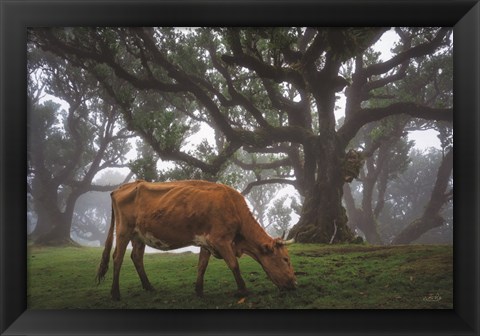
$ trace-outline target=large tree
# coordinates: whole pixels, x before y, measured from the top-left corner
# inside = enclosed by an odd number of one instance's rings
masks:
[[[436,180],[429,200],[425,207],[421,216],[413,221],[398,234],[392,242],[394,244],[405,244],[410,243],[420,237],[425,233],[432,229],[440,227],[446,222],[441,215],[441,211],[445,204],[453,199],[453,189],[449,185],[451,175],[453,167],[453,148],[450,148],[447,154],[442,157],[442,160],[436,176]]]
[[[385,196],[387,189],[387,185],[391,179],[395,178],[406,169],[409,162],[408,153],[413,144],[413,141],[407,141],[404,129],[407,119],[402,117],[394,116],[377,123],[372,123],[356,136],[361,138],[365,149],[362,153],[365,158],[365,165],[360,172],[359,183],[354,183],[354,188],[360,191],[355,197],[349,184],[344,184],[344,199],[349,220],[348,224],[353,229],[361,231],[369,243],[376,244],[383,243],[379,233],[379,224],[378,219],[385,205]],[[357,206],[355,199],[360,199]]]
[[[361,144],[365,147],[363,154],[365,158],[365,169],[361,171],[361,179],[362,199],[360,207],[355,206],[348,186],[344,187],[345,197],[349,218],[349,223],[362,231],[370,243],[381,243],[378,227],[392,223],[379,223],[378,219],[384,207],[387,188],[391,181],[406,169],[410,161],[408,157],[410,148],[414,145],[414,141],[407,141],[407,132],[417,130],[438,130],[442,148],[446,151],[452,140],[452,125],[444,122],[430,121],[402,116],[393,116],[371,124],[359,131],[349,146]],[[370,106],[382,107],[392,101],[409,100],[421,105],[433,107],[444,107],[452,105],[453,92],[452,73],[452,47],[446,47],[427,57],[413,60],[409,66],[401,66],[396,76],[397,80],[372,90],[370,99],[364,103]],[[418,31],[396,28],[399,38],[403,43],[395,47],[403,49],[413,43],[418,43]],[[380,54],[373,52],[368,54],[370,64],[376,64]],[[351,101],[352,93],[350,88],[347,92],[347,106]],[[434,183],[430,181],[430,185],[421,184],[425,189],[430,191]],[[412,205],[402,209],[403,213],[411,213]],[[433,199],[443,195],[432,194]],[[438,193],[439,189],[433,188],[433,193]],[[419,234],[427,229],[417,230]],[[411,235],[409,241],[416,239]],[[398,203],[403,203],[401,199],[397,199]],[[428,216],[434,216],[431,210]],[[423,33],[431,32],[428,28]],[[399,83],[398,78],[404,78]],[[382,216],[389,221],[388,216]],[[417,194],[420,194],[417,186]],[[437,206],[437,212],[441,209]],[[404,238],[402,242],[407,242]]]
[[[103,246],[107,236],[111,218],[111,203],[110,190],[106,191],[90,191],[80,196],[75,205],[71,228],[72,238],[80,243],[97,244],[98,241]],[[110,189],[127,181],[133,176],[133,171],[125,176],[125,173],[116,169],[110,169],[104,171],[94,180],[95,186],[102,186],[106,189]]]
[[[438,149],[421,150],[413,149],[410,155],[411,161],[407,170],[398,178],[390,182],[386,197],[385,210],[380,216],[382,236],[385,242],[393,242],[403,231],[408,232],[408,225],[418,225],[426,210],[429,209],[431,218],[437,218],[436,224],[447,224],[430,231],[428,235],[437,235],[439,240],[451,242],[453,206],[452,196],[453,181],[451,175],[445,190],[434,187],[437,183],[437,177],[443,164],[445,170],[448,166],[443,163],[451,159],[447,157]],[[432,198],[443,198],[444,203],[438,203],[437,212],[432,216],[432,208],[428,205]],[[417,230],[415,235],[410,235],[409,242],[416,240],[423,235],[428,232],[428,227],[421,230]],[[437,219],[440,217],[445,218],[445,221]],[[430,242],[436,239],[429,239]]]
[[[318,242],[347,241],[353,238],[342,203],[343,184],[356,177],[362,162],[356,152],[347,150],[350,141],[365,124],[396,114],[406,114],[419,118],[452,121],[453,114],[451,106],[433,107],[417,103],[410,99],[391,101],[378,108],[363,103],[370,99],[374,91],[390,83],[404,80],[412,60],[426,58],[450,43],[451,28],[398,30],[401,40],[390,60],[372,63],[363,55],[388,29],[381,28],[203,28],[188,30],[169,28],[70,28],[65,29],[37,29],[33,31],[36,45],[65,59],[95,76],[115,102],[122,107],[122,113],[130,128],[138,133],[162,159],[180,161],[198,169],[214,180],[240,147],[250,152],[276,154],[276,160],[269,163],[269,168],[282,167],[291,171],[295,177],[276,181],[293,184],[304,198],[300,220],[289,234],[304,242]],[[222,146],[214,149],[205,157],[182,149],[183,136],[194,123],[207,123],[223,135]],[[335,114],[337,94],[347,87],[348,100],[344,124],[337,129]],[[354,59],[355,75],[348,80],[340,75],[343,66]],[[173,121],[172,115],[187,116],[186,122],[180,124]],[[157,104],[154,110],[144,104],[146,96]],[[272,183],[267,180],[258,183]]]
[[[98,89],[88,78],[82,69],[70,66],[65,60],[53,58],[41,53],[31,51],[29,59],[28,130],[28,188],[37,217],[37,223],[31,236],[37,243],[48,244],[63,244],[71,242],[71,226],[76,202],[81,195],[91,190],[109,190],[112,186],[99,186],[92,182],[97,173],[107,168],[124,166],[124,157],[129,148],[127,140],[132,134],[122,126],[118,109],[99,98],[96,93]],[[41,102],[41,97],[47,93],[66,102],[65,107],[50,100]]]

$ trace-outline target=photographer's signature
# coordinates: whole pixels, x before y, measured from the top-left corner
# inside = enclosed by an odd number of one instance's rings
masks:
[[[438,302],[443,298],[437,293],[433,294],[430,294],[424,297],[423,296],[423,301],[428,302]]]

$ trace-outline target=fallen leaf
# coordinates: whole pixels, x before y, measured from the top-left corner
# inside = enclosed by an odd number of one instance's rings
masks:
[[[243,304],[245,302],[246,298],[244,298],[246,297],[242,298],[236,303],[239,304]]]

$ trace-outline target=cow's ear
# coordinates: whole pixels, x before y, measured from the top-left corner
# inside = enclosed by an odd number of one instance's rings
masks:
[[[266,243],[262,245],[262,251],[264,254],[268,254],[272,253],[274,249],[273,245],[269,243]]]

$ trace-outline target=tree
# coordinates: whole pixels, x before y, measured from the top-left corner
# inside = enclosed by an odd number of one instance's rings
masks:
[[[76,202],[72,222],[71,232],[73,240],[82,243],[87,241],[94,243],[98,242],[103,245],[107,236],[111,218],[111,201],[110,192],[104,191],[89,191],[80,196]],[[95,185],[100,186],[104,186],[109,189],[126,181],[128,181],[133,174],[132,172],[126,175],[116,170],[104,170],[99,177],[94,180]]]
[[[414,222],[422,216],[429,201],[432,196],[439,168],[443,159],[442,151],[434,148],[425,150],[412,149],[409,156],[410,162],[405,172],[389,182],[389,186],[386,192],[384,209],[379,216],[379,223],[381,223],[380,232],[382,239],[385,243],[391,243],[410,223]],[[444,206],[444,212],[440,215],[451,217],[452,207],[452,202],[447,202]],[[448,218],[447,222],[450,228],[446,233],[447,237],[441,239],[448,242],[448,231],[451,231],[452,218]],[[449,188],[453,187],[451,177],[449,183]]]
[[[345,199],[351,225],[361,230],[369,242],[380,244],[381,240],[378,228],[384,224],[377,221],[385,204],[385,195],[388,183],[405,170],[409,162],[408,153],[413,144],[404,139],[408,131],[424,129],[442,129],[445,134],[451,129],[451,124],[409,118],[405,116],[393,116],[376,123],[381,127],[372,123],[359,132],[353,142],[364,145],[367,149],[362,153],[366,162],[366,173],[361,174],[362,201],[360,209],[355,206],[349,187],[345,186]],[[366,102],[369,106],[382,107],[390,101],[409,100],[425,106],[437,107],[452,106],[453,89],[451,80],[452,68],[452,50],[449,46],[425,58],[413,60],[409,66],[402,65],[396,74],[391,75],[395,78],[405,78],[400,82],[390,82],[371,91],[371,99]],[[418,32],[406,29],[396,28],[398,35],[403,44],[399,44],[395,49],[404,48],[418,42]],[[376,64],[379,54],[374,52],[366,53],[368,57],[368,63]],[[356,96],[350,87],[347,93],[347,106],[352,103],[351,98]],[[374,191],[376,191],[376,203],[373,202]],[[356,68],[352,76],[359,76]],[[402,208],[402,212],[412,212],[406,208]],[[429,28],[423,33],[429,33]]]
[[[442,157],[442,160],[436,176],[436,180],[429,200],[425,207],[422,216],[411,223],[398,234],[392,242],[394,244],[407,244],[417,239],[425,233],[434,228],[442,226],[445,222],[440,213],[445,204],[453,199],[453,188],[449,189],[450,176],[453,168],[453,147],[449,147],[448,153]]]
[[[381,223],[378,222],[379,216],[383,209],[385,204],[385,196],[388,182],[396,177],[406,169],[409,162],[408,153],[413,144],[412,142],[406,141],[404,129],[405,125],[408,120],[402,116],[394,116],[377,123],[370,124],[364,131],[359,133],[360,137],[364,139],[364,145],[366,148],[363,154],[366,158],[365,168],[360,171],[360,183],[355,186],[361,190],[361,195],[357,195],[361,201],[359,206],[356,205],[350,186],[347,184],[344,185],[344,199],[346,206],[350,227],[362,231],[367,241],[373,244],[379,244],[383,243],[379,231],[379,227]]]
[[[100,242],[100,245],[103,245],[107,236],[108,230],[106,230],[107,226],[110,222],[111,210],[111,202],[109,192],[90,191],[85,193],[78,198],[75,207],[72,219],[71,232],[72,239],[80,244],[86,242]]]
[[[291,218],[291,210],[289,207],[285,206],[285,202],[288,196],[284,196],[274,201],[272,207],[268,211],[268,215],[270,223],[271,223],[269,231],[273,236],[282,236],[289,231],[290,227]]]
[[[407,78],[406,70],[414,60],[425,58],[450,43],[451,29],[444,28],[397,30],[397,34],[405,36],[391,60],[369,64],[363,55],[387,30],[382,28],[206,28],[186,30],[171,28],[69,28],[65,29],[33,29],[36,45],[57,55],[90,73],[101,82],[109,96],[120,106],[130,129],[136,131],[153,149],[162,160],[180,161],[216,179],[237,150],[242,147],[249,152],[277,154],[277,159],[269,164],[269,168],[280,167],[294,174],[295,179],[276,179],[275,183],[293,183],[304,199],[300,221],[289,233],[302,242],[329,242],[334,233],[336,242],[348,241],[353,238],[342,203],[343,183],[357,177],[361,163],[354,151],[346,151],[349,143],[364,125],[398,113],[431,120],[453,120],[452,106],[430,107],[408,99],[390,102],[380,107],[366,107],[363,103],[369,100],[376,89]],[[221,145],[204,158],[182,150],[185,129],[197,123],[206,123],[223,135]],[[336,95],[347,86],[348,101],[344,124],[337,129],[335,117]],[[142,108],[146,94],[155,98],[159,105],[153,118],[144,118],[149,112]],[[340,75],[342,65],[355,59],[355,74],[349,81]],[[167,123],[171,114],[186,116],[187,124]],[[255,185],[273,183],[266,179]]]
[[[429,201],[426,206],[423,215],[418,219],[413,222],[401,232],[399,234],[392,242],[394,244],[404,244],[409,243],[415,240],[425,233],[432,229],[444,225],[444,219],[438,214],[447,201],[451,200],[453,192],[452,190],[447,190],[450,175],[452,170],[453,160],[453,150],[452,148],[443,159],[438,172],[436,182]]]
[[[137,159],[130,162],[129,166],[132,172],[136,175],[137,179],[142,179],[150,182],[159,180],[159,174],[157,168],[158,157],[155,153],[150,146],[147,145],[142,141],[138,139],[136,143],[137,147]]]
[[[278,158],[273,154],[248,153],[240,148],[232,160],[234,164],[229,166],[222,174],[223,179],[232,182],[232,177],[235,177],[234,186],[243,192],[242,193],[248,200],[252,207],[252,212],[261,225],[267,230],[276,224],[271,215],[271,207],[275,206],[272,202],[276,195],[281,189],[281,184],[275,183],[276,180],[285,181],[287,177],[283,171],[274,165],[270,168],[270,164]],[[277,208],[282,208],[278,204]]]
[[[97,88],[88,78],[87,73],[80,69],[69,65],[66,61],[45,55],[40,58],[38,51],[30,51],[29,68],[32,75],[29,81],[28,108],[28,128],[29,132],[28,151],[29,174],[27,178],[29,192],[33,199],[34,208],[37,215],[37,223],[32,234],[37,243],[52,244],[62,244],[71,242],[70,231],[76,202],[81,195],[91,190],[107,190],[113,188],[96,186],[92,182],[97,173],[103,169],[124,166],[122,160],[129,147],[126,141],[131,135],[121,124],[118,111],[115,107],[96,97]],[[65,101],[68,105],[66,111],[58,104],[51,101],[39,102],[44,91]]]

